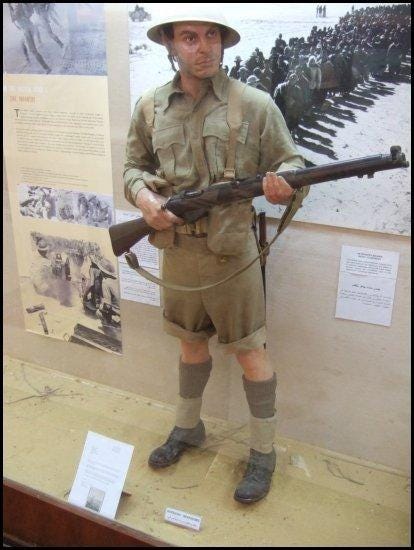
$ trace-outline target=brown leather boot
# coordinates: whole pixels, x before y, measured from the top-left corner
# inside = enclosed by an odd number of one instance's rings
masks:
[[[167,467],[179,460],[184,451],[191,447],[196,447],[201,445],[205,439],[205,428],[203,423],[200,419],[198,425],[191,429],[186,429],[175,426],[171,432],[166,442],[161,446],[152,451],[148,461],[149,465],[155,469]]]
[[[272,477],[276,464],[276,454],[274,449],[269,453],[262,453],[250,448],[250,456],[244,476],[242,480],[237,487],[233,498],[242,503],[251,503],[256,502],[264,498],[269,491]]]

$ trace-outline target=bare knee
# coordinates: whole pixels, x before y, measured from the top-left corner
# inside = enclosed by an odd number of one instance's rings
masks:
[[[201,363],[207,361],[210,357],[208,344],[208,340],[199,341],[195,342],[190,342],[181,340],[181,358],[184,363]]]
[[[236,357],[243,370],[246,379],[254,381],[263,381],[273,377],[273,370],[267,360],[266,351],[262,348],[258,348],[256,349],[247,351],[236,354]]]

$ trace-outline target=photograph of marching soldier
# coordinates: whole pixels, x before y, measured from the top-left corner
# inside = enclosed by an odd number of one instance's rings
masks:
[[[106,63],[105,27],[103,3],[3,3],[4,47],[3,51],[4,71],[11,74],[57,74],[102,75],[107,74]]]
[[[387,153],[392,145],[399,144],[407,155],[410,148],[410,139],[411,65],[411,4],[337,4],[321,5],[298,3],[288,4],[256,3],[239,5],[237,10],[226,4],[217,5],[239,30],[242,40],[233,48],[224,50],[223,68],[228,67],[229,76],[269,94],[282,113],[291,135],[299,151],[309,165]],[[375,174],[373,182],[365,183],[353,178],[338,187],[334,182],[313,189],[304,206],[295,214],[295,220],[404,235],[409,235],[411,222],[410,197],[410,173],[402,170],[393,174]],[[146,35],[152,20],[170,12],[168,6],[154,3],[140,3],[150,17],[142,21],[129,19],[131,49],[135,53],[130,56],[131,91],[131,113],[137,100],[148,88],[164,85],[173,75],[170,63]],[[257,209],[265,211],[268,216],[281,219],[283,207],[269,204],[259,197],[254,202]],[[182,4],[174,4],[174,10],[184,9]],[[197,10],[203,10],[204,4],[198,4]]]
[[[56,338],[77,342],[111,352],[121,353],[121,322],[117,273],[114,265],[104,254],[100,245],[95,242],[76,239],[69,239],[32,231],[30,238],[32,253],[30,264],[30,275],[21,278],[24,306],[27,313],[27,329],[43,333]],[[38,318],[35,314],[38,310],[35,305],[42,302],[42,326]],[[43,329],[46,322],[47,332]]]

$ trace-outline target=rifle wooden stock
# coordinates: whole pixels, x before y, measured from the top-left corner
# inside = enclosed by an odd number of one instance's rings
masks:
[[[119,256],[127,251],[144,237],[155,230],[147,224],[144,218],[140,218],[118,224],[113,225],[109,227],[109,232],[113,251],[116,256]]]
[[[216,183],[206,188],[197,190],[188,190],[170,197],[162,207],[164,210],[168,210],[188,223],[194,222],[207,214],[209,209],[214,206],[252,198],[263,195],[263,189],[262,185],[263,175],[259,174],[253,177],[242,180],[238,180]],[[407,168],[409,164],[399,146],[392,146],[389,155],[374,155],[346,161],[342,161],[301,169],[279,172],[278,175],[283,177],[294,190],[302,187],[345,178],[367,176],[371,179],[375,172],[399,168]],[[155,230],[142,218],[111,226],[109,230],[114,254],[118,256],[126,252],[141,239]]]

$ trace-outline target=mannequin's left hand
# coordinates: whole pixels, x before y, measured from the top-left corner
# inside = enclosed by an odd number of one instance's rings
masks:
[[[267,172],[265,177],[263,179],[263,188],[264,194],[266,198],[270,203],[275,204],[287,205],[289,202],[294,192],[294,190],[286,181],[283,177],[279,176],[273,172]]]

